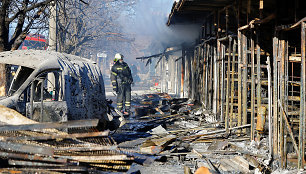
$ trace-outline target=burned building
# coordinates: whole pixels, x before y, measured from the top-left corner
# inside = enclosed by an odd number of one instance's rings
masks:
[[[305,60],[306,18],[305,1],[299,0],[292,1],[280,0],[249,0],[245,1],[239,0],[181,0],[174,3],[166,25],[173,27],[177,25],[201,24],[199,29],[201,30],[200,36],[195,40],[195,44],[188,44],[182,45],[178,56],[168,49],[160,56],[157,67],[161,77],[161,92],[171,92],[181,97],[187,97],[195,101],[211,112],[216,119],[224,123],[225,130],[237,126],[242,126],[250,124],[250,128],[241,129],[241,135],[248,135],[251,140],[257,140],[264,136],[268,137],[270,157],[279,162],[281,167],[285,169],[288,162],[293,162],[300,168],[304,168],[305,139],[306,87],[305,77],[306,73]],[[289,157],[289,153],[296,157],[296,162]]]

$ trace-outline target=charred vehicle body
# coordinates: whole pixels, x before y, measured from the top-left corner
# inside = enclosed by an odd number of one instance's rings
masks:
[[[68,120],[91,119],[100,119],[104,123],[111,121],[107,115],[107,105],[105,97],[105,89],[102,74],[98,66],[90,60],[75,56],[62,53],[36,50],[18,50],[16,51],[0,52],[0,64],[8,64],[13,67],[17,67],[11,82],[8,92],[8,96],[0,98],[0,104],[10,108],[14,109],[29,118],[36,121],[43,122],[64,121]]]

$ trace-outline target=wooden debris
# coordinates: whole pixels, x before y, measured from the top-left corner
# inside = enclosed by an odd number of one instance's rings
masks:
[[[220,173],[218,169],[219,168],[217,168],[213,165],[211,161],[201,154],[194,149],[191,151],[196,154],[200,157],[204,159],[208,164],[211,170],[215,173]]]
[[[25,173],[29,174],[36,173],[51,174],[63,174],[60,172],[52,171],[44,170],[46,169],[30,168],[17,168],[19,169],[15,168],[1,168],[0,171],[0,173],[18,174]]]
[[[260,172],[265,172],[263,171],[271,172],[272,170],[267,166],[261,163],[259,163],[257,159],[247,154],[245,154],[244,157],[246,158],[250,165],[251,165],[256,168],[258,168]]]
[[[92,163],[97,164],[102,161],[104,165],[113,165],[113,163],[109,163],[106,161],[130,161],[135,159],[128,155],[116,151],[117,147],[116,143],[108,137],[109,131],[98,132],[97,129],[91,129],[98,125],[99,119],[93,120],[79,120],[64,122],[47,123],[25,122],[29,124],[17,125],[4,125],[0,126],[0,148],[4,150],[0,152],[0,157],[7,161],[6,167],[14,166],[23,167],[21,173],[25,171],[31,173],[33,168],[38,167],[42,173],[71,172],[88,172]],[[69,131],[75,133],[61,132],[54,128],[74,128]],[[90,126],[90,130],[86,128]]]
[[[228,131],[225,129],[222,130],[220,130],[209,132],[208,132],[204,134],[189,136],[185,136],[180,139],[184,140],[190,140],[201,137],[209,135],[213,135],[223,133]],[[237,127],[229,128],[229,130],[240,129],[252,126],[249,124],[246,125],[238,126]]]
[[[38,155],[32,155],[21,153],[17,153],[9,152],[11,153],[5,152],[1,152],[0,150],[0,157],[4,158],[5,159],[18,159],[29,160],[42,161],[58,163],[67,163],[67,159],[65,158],[60,157],[56,158],[52,157],[45,157]]]
[[[249,162],[245,160],[242,156],[235,156],[234,158],[226,159],[221,159],[220,162],[220,169],[225,172],[235,172],[248,173],[250,172],[249,168]]]
[[[222,140],[224,141],[215,141],[209,146],[207,150],[209,151],[216,150],[224,150],[229,144],[230,143],[226,140]]]
[[[38,154],[52,156],[54,153],[54,149],[50,147],[45,147],[41,146],[24,144],[9,142],[0,141],[0,148],[2,149],[6,149],[10,151],[19,152],[34,154]]]
[[[232,172],[236,171],[237,172],[241,172],[240,168],[238,167],[240,166],[235,163],[233,163],[232,159],[221,159],[220,161],[221,165],[222,163],[223,169],[224,170],[228,172]]]
[[[164,148],[174,140],[176,139],[176,136],[170,135],[167,136],[163,138],[153,138],[146,141],[142,144],[140,148],[140,152],[150,154],[157,154],[161,152]]]
[[[216,141],[225,141],[222,139],[218,140],[210,139],[199,139],[192,142],[195,143],[212,143]],[[229,139],[226,140],[229,142],[236,142],[245,141],[250,139],[249,137],[245,137],[245,138]]]
[[[156,107],[155,110],[161,114],[164,115],[165,113],[164,112],[159,109],[161,108]]]
[[[74,160],[82,162],[90,162],[106,160],[133,160],[133,158],[131,157],[126,156],[128,155],[99,155],[93,156],[95,155],[87,156],[62,156],[62,155],[59,157],[66,158],[72,160]]]
[[[64,166],[64,164],[60,164],[48,163],[38,162],[28,161],[18,160],[14,160],[10,159],[9,161],[8,159],[8,163],[9,165],[20,166],[36,166],[51,167],[57,167]]]
[[[7,141],[13,141],[24,140],[28,141],[41,140],[61,139],[70,138],[77,138],[94,137],[107,136],[109,135],[109,131],[104,131],[102,132],[81,133],[71,134],[53,135],[37,136],[27,136],[9,137],[1,137],[2,140]]]
[[[56,147],[55,150],[60,151],[66,151],[73,152],[78,151],[76,152],[89,151],[93,151],[110,150],[116,150],[117,148],[116,144],[115,146],[109,146],[111,145],[107,146],[98,145],[94,146],[96,145],[90,145],[89,143],[89,145],[77,147],[71,146],[73,147]]]
[[[238,165],[239,165],[240,171],[244,172],[242,173],[246,173],[250,172],[249,168],[250,168],[249,162],[246,160],[241,156],[234,156],[236,157],[232,158],[232,161]]]
[[[65,122],[44,123],[25,124],[15,125],[1,125],[0,127],[0,131],[10,131],[27,130],[46,129],[59,128],[57,129],[68,128],[75,128],[92,127],[96,127],[98,124],[99,120],[98,119],[94,119],[92,120],[76,120]]]
[[[184,174],[192,174],[190,168],[188,166],[184,166]]]

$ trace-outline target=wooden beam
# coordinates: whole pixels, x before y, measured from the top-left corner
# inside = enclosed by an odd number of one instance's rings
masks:
[[[0,126],[0,131],[9,131],[28,130],[46,129],[63,128],[77,128],[92,127],[96,127],[98,124],[99,120],[97,119],[94,119],[90,120],[76,120],[65,122],[58,122],[50,123],[52,122],[40,123],[33,124],[15,125],[4,125]]]
[[[49,147],[45,147],[34,145],[36,146],[32,145],[24,144],[9,142],[0,141],[0,148],[3,149],[7,149],[11,151],[22,152],[24,153],[39,154],[52,156],[54,153],[54,152],[53,148]]]
[[[9,137],[0,137],[0,139],[7,141],[17,141],[24,140],[28,141],[43,140],[47,140],[58,139],[77,138],[94,137],[108,136],[109,132],[110,131],[105,131],[101,132],[95,132],[85,133],[67,134],[63,134],[57,135],[59,134],[50,135],[40,136],[36,136],[30,137],[32,136],[27,136]]]

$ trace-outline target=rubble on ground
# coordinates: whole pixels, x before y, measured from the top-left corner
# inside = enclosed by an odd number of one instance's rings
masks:
[[[166,100],[163,105],[170,105],[169,108],[175,107],[176,112],[169,110],[164,110],[162,114],[156,111],[145,116],[141,115],[137,115],[137,111],[130,124],[138,125],[144,125],[148,129],[136,130],[143,135],[141,138],[130,139],[119,144],[125,145],[124,147],[145,155],[152,156],[159,156],[163,157],[164,161],[157,160],[145,165],[137,165],[133,164],[131,169],[140,173],[170,173],[174,170],[177,173],[202,173],[206,170],[212,173],[268,173],[277,172],[278,168],[278,164],[273,162],[269,154],[268,141],[264,134],[259,141],[250,141],[250,138],[246,130],[250,128],[250,124],[231,127],[226,131],[224,123],[216,120],[218,120],[215,115],[206,110],[201,105],[197,105],[186,99],[161,98],[159,94],[148,94],[145,96],[141,96],[136,100],[152,103],[152,105],[140,102],[136,103],[136,110],[146,104],[148,110],[152,110],[156,107],[161,108],[164,106],[156,100]],[[128,129],[134,126],[127,127],[123,126],[119,135],[125,131],[135,131],[135,129]],[[296,171],[293,167],[291,171]],[[151,98],[146,96],[153,96]]]
[[[283,171],[278,168],[279,164],[271,159],[269,155],[268,140],[263,134],[259,141],[250,141],[250,137],[245,132],[251,124],[242,125],[225,129],[224,122],[217,121],[216,116],[210,113],[201,106],[185,99],[175,99],[166,94],[148,94],[134,98],[133,105],[135,109],[134,114],[127,118],[123,127],[113,131],[101,131],[97,130],[98,120],[71,121],[63,123],[35,123],[31,122],[26,125],[0,125],[0,156],[6,165],[2,165],[0,171],[25,171],[30,173],[35,170],[47,172],[53,172],[110,173],[114,172],[121,173],[144,173],[148,174],[173,173],[191,173],[200,174],[209,172],[214,173],[266,173],[299,172],[293,166],[291,170]],[[142,107],[142,113],[151,113],[145,116],[136,110]],[[293,153],[292,158],[297,158]],[[175,110],[170,109],[175,107]]]

